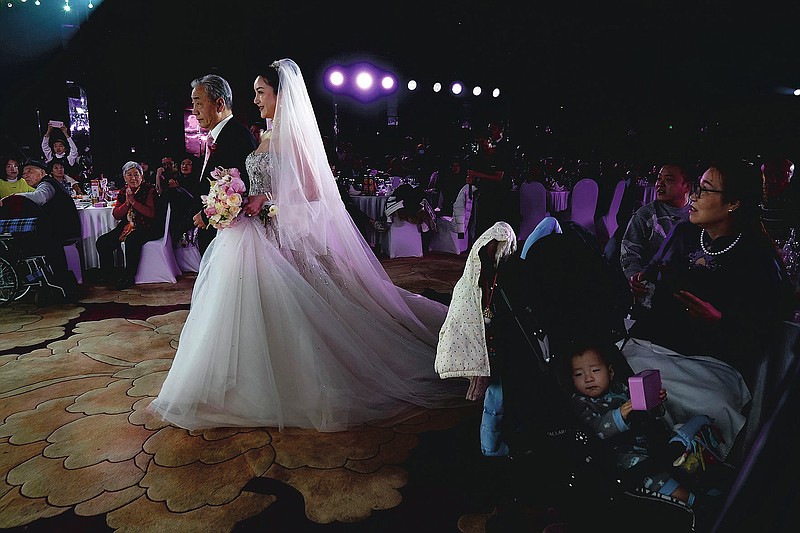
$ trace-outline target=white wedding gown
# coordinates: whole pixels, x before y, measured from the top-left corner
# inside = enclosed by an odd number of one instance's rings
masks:
[[[261,220],[240,216],[235,226],[220,230],[202,258],[193,292],[190,312],[181,333],[177,353],[158,397],[151,403],[150,411],[184,429],[235,426],[301,427],[336,432],[363,423],[398,416],[413,406],[442,407],[460,403],[467,385],[439,379],[434,370],[437,335],[446,314],[446,306],[394,286],[374,259],[384,278],[364,287],[335,254],[298,257],[297,252],[280,249],[276,228],[281,212],[265,226]],[[253,193],[271,191],[270,153],[252,154],[246,159]]]

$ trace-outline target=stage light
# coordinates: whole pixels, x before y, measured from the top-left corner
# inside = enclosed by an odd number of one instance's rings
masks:
[[[341,86],[344,82],[344,75],[340,70],[335,70],[330,72],[328,78],[331,85],[336,86]]]
[[[90,9],[92,9],[94,7],[93,3],[90,2],[87,7]]]
[[[433,85],[433,91],[437,93],[441,91],[442,87],[442,84],[439,82],[435,82]]]
[[[453,95],[459,95],[462,93],[463,89],[463,85],[459,82],[453,82],[451,85],[450,89]]]
[[[407,86],[408,90],[412,91],[416,90],[417,86],[417,82],[414,80],[409,80]]]
[[[370,89],[373,85],[374,80],[372,75],[368,72],[361,71],[356,77],[356,86],[360,89],[365,91]]]
[[[390,90],[395,87],[395,81],[393,77],[389,75],[384,75],[381,81],[381,85],[384,89],[389,90]]]
[[[397,90],[397,77],[392,73],[382,68],[366,62],[363,62],[346,66],[336,65],[328,68],[325,74],[325,85],[327,89],[334,93],[346,94],[363,102],[369,102],[393,93]]]
[[[500,89],[499,88],[495,88],[492,93],[492,96],[495,98],[499,97],[500,93]]]
[[[800,89],[795,89],[793,92],[794,95],[796,96],[800,96]]]
[[[478,95],[479,97],[482,92],[482,90],[480,86],[475,86],[473,89],[472,94],[477,97]]]
[[[35,3],[36,6],[40,6],[40,0],[36,0]]]

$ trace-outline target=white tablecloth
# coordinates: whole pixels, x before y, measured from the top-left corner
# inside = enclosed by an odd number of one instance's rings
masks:
[[[351,195],[352,199],[359,208],[372,219],[380,219],[384,217],[385,207],[388,196],[369,196]],[[360,229],[365,239],[370,246],[379,250],[381,249],[383,236],[384,234],[376,232],[373,227],[361,228]]]
[[[556,212],[564,210],[568,208],[568,203],[570,191],[561,191],[547,190],[547,209],[551,216]]]
[[[78,211],[82,228],[82,241],[81,245],[84,261],[84,269],[99,268],[99,256],[97,252],[95,244],[98,237],[114,228],[120,222],[114,219],[112,212],[114,207],[78,207]]]

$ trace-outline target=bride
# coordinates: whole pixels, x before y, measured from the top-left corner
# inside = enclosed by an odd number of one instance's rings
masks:
[[[439,379],[433,369],[438,333],[448,310],[444,305],[394,286],[345,210],[330,169],[313,109],[300,69],[290,58],[274,62],[254,81],[255,101],[262,118],[271,118],[273,127],[246,161],[250,182],[249,198],[235,224],[220,231],[203,256],[193,293],[190,312],[182,331],[176,356],[158,397],[151,404],[150,411],[169,422],[188,429],[231,426],[312,427],[320,431],[340,431],[359,424],[399,416],[414,406],[434,408],[456,404],[466,388]],[[280,211],[272,219],[261,214],[272,197]]]

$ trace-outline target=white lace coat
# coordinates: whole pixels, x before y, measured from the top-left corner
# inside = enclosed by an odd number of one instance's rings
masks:
[[[490,376],[490,369],[481,301],[482,292],[479,283],[481,265],[478,251],[493,239],[499,242],[495,259],[495,264],[516,250],[516,235],[510,225],[504,222],[497,222],[477,239],[470,250],[463,274],[454,287],[452,299],[443,325],[440,331],[435,364],[435,369],[441,378],[485,376]]]

